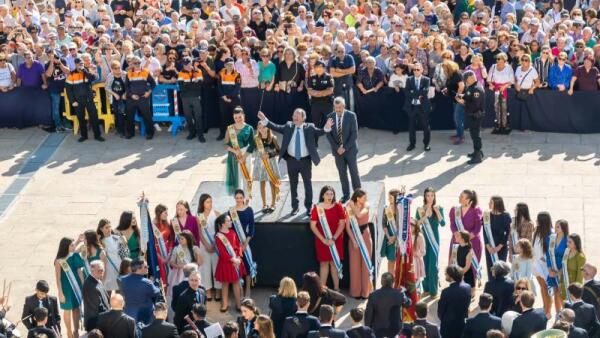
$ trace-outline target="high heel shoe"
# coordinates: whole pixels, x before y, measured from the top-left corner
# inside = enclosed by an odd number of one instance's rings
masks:
[[[226,308],[221,308],[218,310],[222,313],[224,313],[228,311],[228,307],[224,307]]]

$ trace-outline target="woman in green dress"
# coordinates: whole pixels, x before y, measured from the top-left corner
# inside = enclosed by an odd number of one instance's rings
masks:
[[[233,112],[234,124],[228,126],[224,141],[226,150],[228,151],[228,155],[226,165],[226,177],[225,182],[228,195],[233,195],[237,189],[241,189],[250,193],[252,180],[251,172],[248,158],[248,154],[253,152],[255,147],[254,136],[254,131],[253,127],[245,123],[245,113],[241,107],[236,107]],[[234,134],[236,137],[232,137]]]
[[[384,236],[380,251],[380,256],[387,259],[387,271],[393,274],[395,270],[395,266],[397,245],[398,218],[397,217],[396,202],[401,190],[395,189],[391,189],[388,193],[388,206],[385,207],[385,211],[383,214],[382,225],[385,236]],[[393,219],[388,223],[388,215],[393,216]]]
[[[560,274],[561,294],[563,300],[569,300],[566,293],[568,286],[573,283],[578,283],[583,284],[583,273],[582,268],[586,261],[586,257],[582,251],[582,244],[581,237],[577,234],[573,233],[568,235],[567,246],[569,252],[566,267],[563,263],[562,269],[567,269],[568,281],[564,282],[564,277],[562,273]]]
[[[130,252],[130,258],[134,259],[139,257],[141,252],[140,247],[140,231],[138,226],[137,221],[132,211],[125,211],[121,214],[118,226],[116,229],[126,240],[128,248]]]
[[[81,234],[76,242],[70,238],[62,238],[60,242],[56,258],[54,262],[57,287],[59,294],[59,298],[60,308],[64,311],[63,316],[67,338],[78,338],[80,315],[80,307],[82,303],[82,289],[84,277],[83,270],[85,267],[85,263],[81,256],[75,250],[77,245],[84,240]]]
[[[86,262],[86,274],[90,274],[89,267],[90,263],[96,260],[101,260],[106,268],[108,268],[106,256],[105,252],[99,240],[98,236],[96,232],[92,230],[88,230],[84,232],[84,245],[82,245],[78,251],[82,257]]]
[[[416,219],[421,227],[426,239],[426,253],[424,257],[425,267],[425,277],[422,284],[423,288],[423,297],[428,295],[432,298],[436,298],[438,291],[438,276],[439,240],[439,226],[445,226],[445,221],[443,207],[436,205],[436,193],[433,188],[429,187],[424,190],[424,205],[416,210]],[[435,240],[435,245],[431,237],[432,235]]]

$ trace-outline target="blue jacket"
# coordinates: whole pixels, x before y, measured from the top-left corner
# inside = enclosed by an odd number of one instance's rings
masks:
[[[125,307],[124,312],[136,320],[136,322],[142,322],[147,325],[151,323],[153,318],[154,303],[159,299],[160,291],[150,280],[139,274],[132,273],[121,278],[121,287],[125,300]]]
[[[571,79],[573,75],[572,69],[569,65],[565,64],[562,70],[559,68],[558,64],[554,64],[549,68],[548,78],[548,82],[549,86],[553,89],[557,89],[557,86],[560,84],[564,85],[565,89],[569,89]]]

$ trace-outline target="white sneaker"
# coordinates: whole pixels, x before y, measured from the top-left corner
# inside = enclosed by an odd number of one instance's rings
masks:
[[[162,131],[161,126],[160,128],[159,124],[155,123],[154,126],[155,130],[159,132]]]

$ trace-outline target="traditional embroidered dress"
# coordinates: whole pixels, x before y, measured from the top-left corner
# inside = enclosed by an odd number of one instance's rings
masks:
[[[227,192],[229,195],[233,195],[236,189],[244,189],[246,183],[235,155],[231,152],[227,152],[226,171],[225,183]],[[254,131],[253,127],[246,123],[243,128],[239,130],[235,130],[237,137],[237,143],[241,149],[246,148],[246,152],[251,153],[253,152],[255,146],[254,139]],[[233,147],[231,138],[228,143],[228,146]],[[248,170],[250,170],[248,163],[249,156],[246,160]]]
[[[423,292],[427,292],[432,296],[437,295],[439,282],[439,270],[438,266],[439,252],[436,254],[432,243],[426,235],[426,253],[423,259],[425,266],[425,276],[423,282],[422,281]],[[444,227],[445,225],[444,211],[442,207],[439,207],[439,211],[443,218],[439,221],[435,212],[428,218],[429,223],[438,246],[440,242],[439,233],[439,227]],[[417,210],[415,219],[420,220],[421,218],[419,211]]]

